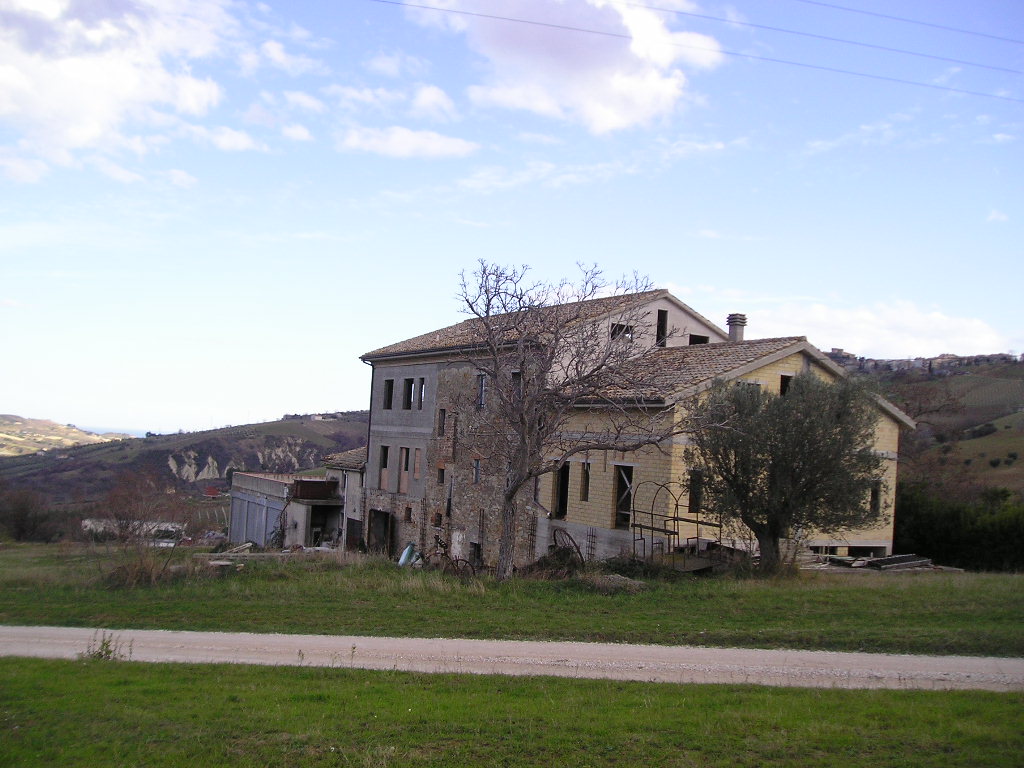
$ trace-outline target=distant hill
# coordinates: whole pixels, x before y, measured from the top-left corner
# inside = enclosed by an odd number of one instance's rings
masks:
[[[932,375],[920,371],[883,374],[878,377],[887,396],[919,422],[918,431],[901,440],[902,477],[927,481],[938,488],[943,483],[973,484],[977,487],[1001,487],[1024,493],[1024,463],[1018,459],[1024,455],[1024,363],[977,366],[957,369],[950,374]]]
[[[78,445],[90,445],[130,437],[129,435],[112,433],[98,434],[80,429],[70,424],[59,424],[49,420],[28,418],[7,414],[0,414],[0,456],[16,456],[34,454],[40,451],[69,448]]]
[[[13,489],[29,489],[44,494],[52,503],[77,504],[97,501],[103,497],[124,473],[146,473],[164,482],[167,489],[185,492],[210,488],[227,489],[231,471],[293,472],[317,468],[325,455],[365,445],[368,413],[361,411],[341,413],[330,419],[298,418],[197,432],[131,438],[65,447],[36,454],[0,457],[0,485]]]

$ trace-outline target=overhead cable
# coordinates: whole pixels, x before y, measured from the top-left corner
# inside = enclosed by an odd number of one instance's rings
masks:
[[[918,57],[967,66],[982,68],[1016,74],[1024,74],[1019,70],[1005,67],[958,59],[859,41],[778,27],[683,11],[620,0],[611,0],[612,4],[621,5],[722,23],[805,37],[825,41]]]
[[[936,84],[828,66],[764,56],[712,47],[680,43],[670,43],[674,47],[704,51],[753,60],[799,67],[809,69],[926,88],[952,93],[1023,103],[1024,99],[1015,97],[957,88]],[[496,15],[397,0],[368,0],[376,3],[429,10],[452,14],[528,25],[627,40],[632,40],[632,36],[628,34],[584,28],[568,25]]]

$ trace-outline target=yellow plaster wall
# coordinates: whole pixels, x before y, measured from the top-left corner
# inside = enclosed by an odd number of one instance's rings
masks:
[[[628,453],[602,451],[590,453],[591,471],[589,501],[580,501],[581,463],[585,457],[575,457],[571,463],[567,521],[602,528],[613,528],[615,519],[615,464],[634,465],[635,509],[646,511],[652,509],[660,515],[672,515],[677,503],[683,515],[688,517],[688,468],[684,457],[685,440],[676,439],[663,453],[654,448]],[[887,458],[883,472],[882,508],[889,522],[875,528],[850,532],[834,539],[836,546],[885,543],[891,544],[893,533],[893,517],[897,464],[895,458]],[[834,379],[834,374],[802,353],[796,353],[743,375],[740,379],[759,383],[766,391],[778,393],[782,375],[798,375],[807,368],[823,378]],[[896,419],[881,411],[876,433],[875,450],[894,457],[898,451],[899,425]],[[599,412],[588,412],[574,419],[569,428],[574,431],[594,431],[600,427],[603,418]],[[552,510],[555,476],[549,475],[541,479],[538,498],[545,507]],[[675,525],[682,543],[687,538],[698,534],[697,525],[680,522]],[[651,503],[654,493],[652,483],[664,484],[666,488],[658,496],[656,503]],[[699,535],[713,538],[714,529],[701,527]],[[812,539],[825,540],[821,535],[811,534]]]

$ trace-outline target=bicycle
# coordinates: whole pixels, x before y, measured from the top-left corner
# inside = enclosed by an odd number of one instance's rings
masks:
[[[425,555],[420,554],[419,559],[424,568],[441,570],[444,574],[453,575],[463,580],[476,577],[476,568],[471,562],[463,558],[454,558],[450,556],[448,543],[439,536],[435,534],[435,548]]]

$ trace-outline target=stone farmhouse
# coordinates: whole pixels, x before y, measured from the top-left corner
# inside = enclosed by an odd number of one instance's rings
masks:
[[[498,549],[503,472],[480,447],[465,440],[472,409],[487,409],[491,385],[473,364],[476,317],[366,353],[361,359],[373,367],[367,451],[350,452],[327,461],[328,472],[347,489],[361,483],[358,503],[342,516],[359,513],[348,525],[359,529],[364,546],[394,554],[409,542],[427,552],[437,536],[449,543],[451,554],[484,566],[494,566]],[[675,436],[662,445],[632,451],[606,450],[574,455],[556,471],[536,479],[519,508],[515,561],[520,567],[547,553],[561,530],[568,532],[588,559],[628,553],[647,554],[725,545],[742,546],[738,541],[722,542],[723,533],[700,507],[701,488],[694,483],[685,461],[686,436]],[[642,360],[650,368],[658,402],[678,414],[716,379],[732,380],[784,395],[789,381],[800,372],[811,371],[827,379],[844,376],[845,371],[802,337],[744,340],[745,315],[731,315],[725,331],[663,289],[628,296],[643,312],[623,324],[622,297],[595,299],[580,305],[587,322],[611,337],[625,336],[650,350]],[[833,537],[814,531],[802,531],[804,542],[820,553],[876,556],[891,554],[893,501],[900,429],[915,426],[905,414],[881,399],[874,447],[888,461],[869,502],[888,514],[888,525]],[[590,429],[601,413],[582,408],[575,429]],[[352,527],[345,538],[353,542]]]

